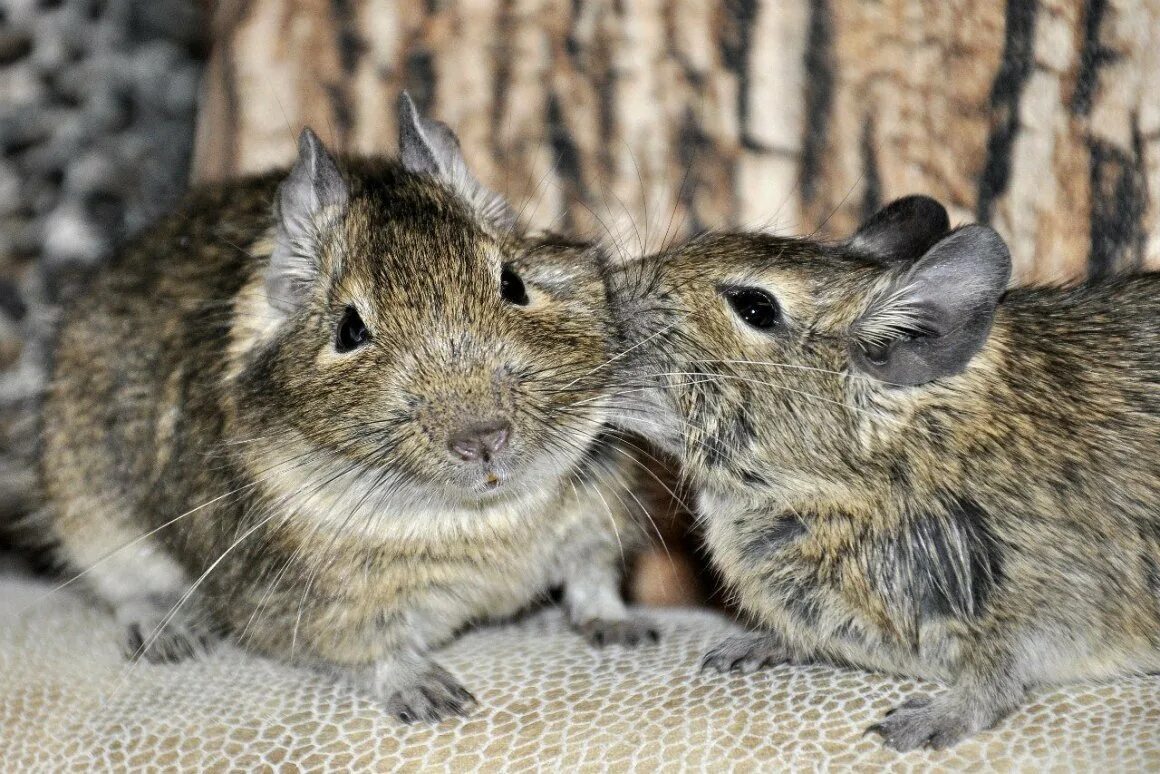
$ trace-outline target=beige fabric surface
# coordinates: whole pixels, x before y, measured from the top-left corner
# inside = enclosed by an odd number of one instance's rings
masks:
[[[997,728],[943,752],[892,753],[863,730],[912,691],[938,688],[859,672],[817,667],[781,667],[750,676],[698,675],[696,668],[701,654],[735,626],[708,611],[652,610],[665,635],[661,646],[638,650],[592,650],[566,628],[558,610],[541,611],[516,624],[473,631],[438,656],[481,701],[473,717],[431,726],[404,727],[385,716],[375,704],[310,673],[222,647],[205,659],[176,666],[126,665],[119,656],[116,627],[105,613],[67,590],[44,598],[48,585],[12,574],[0,578],[0,771],[136,768],[149,764],[185,769],[498,770],[777,770],[810,768],[878,770],[965,769],[984,763],[999,770],[1160,771],[1160,678],[1139,677],[1102,685],[1072,686],[1035,693],[1027,707]]]

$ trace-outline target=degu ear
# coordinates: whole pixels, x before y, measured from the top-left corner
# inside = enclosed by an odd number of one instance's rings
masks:
[[[471,173],[462,155],[457,137],[444,123],[421,116],[408,93],[404,91],[400,96],[398,105],[399,147],[400,158],[405,169],[414,174],[432,176],[442,181],[468,202],[478,215],[500,228],[509,228],[515,221],[514,213],[503,198],[480,183]]]
[[[275,206],[277,221],[275,242],[266,279],[267,294],[272,307],[289,314],[301,305],[318,273],[322,238],[344,215],[349,196],[349,189],[334,160],[312,129],[304,128],[299,136],[297,161],[278,189]]]
[[[958,229],[935,244],[921,259],[876,299],[852,327],[849,352],[854,368],[882,381],[897,385],[918,385],[962,372],[988,338],[1000,296],[1004,293],[1011,271],[1010,253],[1001,237],[991,228],[977,224]]]
[[[847,242],[847,246],[854,251],[880,262],[911,261],[920,257],[948,232],[950,227],[947,212],[939,202],[930,197],[922,195],[913,195],[895,200],[879,210],[861,225],[858,230]]]

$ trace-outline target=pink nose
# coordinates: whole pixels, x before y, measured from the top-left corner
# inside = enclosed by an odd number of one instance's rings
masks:
[[[448,448],[452,456],[466,462],[481,460],[489,463],[492,457],[507,445],[511,430],[510,424],[506,422],[494,422],[467,426],[451,433],[448,440]]]

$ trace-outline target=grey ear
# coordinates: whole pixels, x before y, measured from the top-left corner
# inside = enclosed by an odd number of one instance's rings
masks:
[[[348,187],[332,157],[312,130],[305,127],[298,138],[298,160],[278,189],[275,208],[277,217],[276,240],[266,280],[267,295],[272,305],[283,312],[291,312],[301,304],[319,270],[318,264],[322,238],[326,231],[337,223],[345,211],[349,195]]]
[[[880,296],[853,326],[849,353],[855,368],[882,381],[899,385],[917,385],[962,372],[988,338],[999,300],[1004,292],[1011,273],[1010,253],[1001,237],[993,229],[979,224],[962,227],[938,242],[908,271]]]
[[[860,226],[858,231],[846,242],[851,249],[877,261],[886,262],[914,260],[921,256],[949,231],[949,220],[945,208],[933,198],[922,195],[912,195],[894,201],[879,210]]]
[[[514,215],[504,199],[480,183],[471,173],[462,155],[457,137],[444,123],[421,116],[408,93],[404,91],[399,98],[398,113],[400,158],[405,169],[414,174],[431,176],[441,180],[467,201],[480,216],[503,228],[509,227],[515,220]]]

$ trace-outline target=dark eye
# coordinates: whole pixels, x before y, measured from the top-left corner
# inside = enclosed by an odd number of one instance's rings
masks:
[[[509,268],[504,268],[501,274],[501,296],[509,303],[520,306],[526,306],[529,302],[525,287],[521,279],[514,271]]]
[[[737,315],[746,323],[755,329],[768,329],[776,325],[779,320],[779,311],[777,303],[773,297],[764,290],[749,288],[736,288],[725,291],[726,298]]]
[[[885,344],[869,343],[861,344],[862,352],[869,362],[877,366],[885,365],[890,353],[889,345]]]
[[[370,334],[360,316],[353,307],[347,307],[339,324],[336,335],[335,346],[336,350],[341,353],[349,352],[361,346],[370,340]]]

